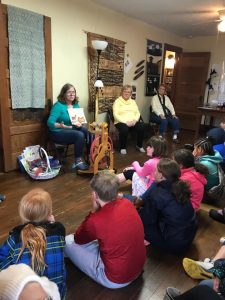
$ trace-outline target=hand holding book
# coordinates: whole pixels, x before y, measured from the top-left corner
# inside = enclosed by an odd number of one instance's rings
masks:
[[[71,121],[72,125],[74,125],[80,127],[82,124],[87,123],[86,118],[84,114],[83,108],[69,108],[68,111]]]

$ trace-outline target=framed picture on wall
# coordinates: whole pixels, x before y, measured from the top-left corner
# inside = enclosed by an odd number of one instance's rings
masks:
[[[156,89],[157,91],[160,82],[162,66],[162,43],[150,40],[147,40],[147,50],[146,48],[147,56],[147,64],[146,85],[146,96],[152,96],[156,94]]]

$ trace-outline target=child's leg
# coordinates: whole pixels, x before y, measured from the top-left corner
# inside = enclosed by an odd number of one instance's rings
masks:
[[[96,239],[89,243],[81,245],[75,243],[73,234],[66,236],[65,254],[73,263],[76,266],[87,275],[97,282],[106,287],[114,289],[123,287],[129,284],[131,282],[120,284],[114,283],[107,279],[104,270],[104,265],[102,261],[100,256],[99,245]]]
[[[124,173],[121,173],[116,175],[120,183],[127,181],[126,180],[125,175],[124,177]]]
[[[213,280],[211,279],[206,279],[208,280],[204,280],[199,283],[199,285],[206,285],[211,288],[213,289]]]
[[[144,193],[147,189],[147,184],[149,180],[149,179],[145,177],[140,177],[136,172],[133,174],[132,185],[132,195],[138,197],[144,194]]]
[[[117,175],[117,179],[118,178],[120,183],[125,182],[127,180],[132,180],[133,175],[135,171],[136,170],[130,169],[129,170],[125,170],[124,172]]]

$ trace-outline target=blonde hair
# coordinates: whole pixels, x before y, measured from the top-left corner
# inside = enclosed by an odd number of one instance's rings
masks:
[[[46,266],[44,259],[46,250],[46,233],[45,229],[32,223],[44,222],[48,220],[48,216],[52,214],[52,200],[50,194],[41,188],[37,188],[33,189],[23,196],[19,204],[19,213],[21,220],[23,224],[30,222],[23,227],[21,234],[22,245],[17,261],[18,261],[24,250],[26,248],[28,249],[31,255],[31,266],[34,271],[39,274],[43,273]]]
[[[130,90],[132,93],[132,86],[127,84],[128,85],[124,85],[121,89],[121,96],[122,94],[125,90],[131,89]]]

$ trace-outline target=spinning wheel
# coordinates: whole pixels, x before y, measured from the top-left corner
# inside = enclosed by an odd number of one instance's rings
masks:
[[[108,135],[108,127],[107,123],[103,123],[99,124],[95,123],[89,124],[89,131],[94,134],[95,134],[95,138],[92,143],[91,145],[90,152],[90,166],[89,170],[79,170],[78,173],[92,173],[96,174],[100,170],[106,169],[112,171],[113,171],[113,144],[111,139]]]
[[[102,142],[102,138],[101,136],[97,136],[94,140],[91,145],[90,152],[90,158],[92,163],[94,163],[95,160],[99,154],[102,150],[103,145]],[[113,145],[112,140],[108,135],[108,142],[107,140],[106,150],[109,151],[113,151]]]

